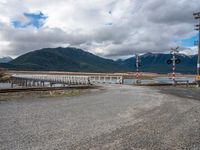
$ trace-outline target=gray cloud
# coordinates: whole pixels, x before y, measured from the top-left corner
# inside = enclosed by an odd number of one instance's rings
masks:
[[[177,40],[188,38],[195,34],[193,30],[194,24],[195,22],[193,18],[192,13],[196,11],[200,11],[200,0],[176,0],[178,1],[170,0],[166,1],[158,0],[126,0],[122,1],[118,0],[99,0],[84,2],[84,3],[80,0],[74,1],[70,0],[66,1],[62,0],[57,4],[59,8],[57,11],[52,11],[57,8],[53,0],[49,2],[45,0],[41,3],[36,1],[32,2],[25,2],[19,6],[18,2],[15,6],[13,1],[11,6],[9,2],[1,4],[0,5],[1,12],[0,19],[3,18],[0,24],[0,54],[16,56],[27,52],[33,50],[46,47],[71,46],[82,48],[96,54],[107,57],[116,57],[130,55],[137,53],[142,53],[151,51],[156,52],[161,52],[168,51],[173,46],[177,45]],[[18,17],[19,20],[25,20],[22,15],[24,11],[34,12],[35,11],[41,11],[49,17],[42,28],[38,29],[31,28],[17,29],[13,28],[9,22]],[[2,12],[6,9],[6,13]],[[9,13],[11,11],[14,13]]]

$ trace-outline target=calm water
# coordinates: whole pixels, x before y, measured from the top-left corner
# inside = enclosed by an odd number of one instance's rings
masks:
[[[145,84],[152,83],[172,83],[172,79],[171,79],[167,77],[156,77],[156,78],[149,80],[151,79],[145,80],[140,81]],[[181,77],[177,77],[176,80],[179,81],[187,80],[190,82],[188,83],[192,83],[195,82],[195,78]],[[136,79],[125,79],[124,82],[124,84],[134,84],[136,81]]]
[[[9,83],[0,83],[0,89],[6,89],[11,88],[11,84]]]

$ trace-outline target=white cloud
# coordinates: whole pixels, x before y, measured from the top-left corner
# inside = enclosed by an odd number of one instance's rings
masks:
[[[111,57],[116,57],[130,55],[134,53],[142,53],[151,51],[156,52],[161,52],[169,50],[171,46],[177,46],[176,39],[184,39],[194,34],[193,29],[195,22],[193,18],[192,13],[196,11],[200,11],[200,0],[169,0],[165,1],[161,0],[86,0],[35,0],[2,0],[0,4],[0,54],[16,56],[29,51],[45,47],[70,46],[79,47],[102,56]],[[24,17],[23,13],[28,12],[38,12],[40,11],[49,17],[45,22],[43,28],[37,29],[31,27],[24,29],[14,29],[11,23],[14,20],[18,20],[24,22],[28,21],[26,17]]]
[[[194,55],[198,53],[198,51],[197,46],[193,46],[195,47],[191,47],[186,49],[181,50],[180,53],[188,55]]]

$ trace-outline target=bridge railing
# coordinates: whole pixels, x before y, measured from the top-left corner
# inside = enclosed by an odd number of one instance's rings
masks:
[[[123,77],[121,76],[90,76],[90,82],[93,83],[101,83],[116,84],[123,84]]]
[[[16,79],[27,80],[37,82],[49,82],[53,84],[60,84],[77,85],[83,85],[96,84],[100,83],[101,84],[123,84],[123,77],[121,76],[89,76],[71,75],[57,75],[33,74],[15,74],[11,76]]]
[[[23,74],[15,74],[11,76],[14,78],[15,78],[27,80],[40,81],[45,82],[49,82],[57,84],[63,84],[78,85],[80,84],[85,85],[89,85],[90,83],[89,77],[87,76],[78,76],[62,75],[39,75],[33,74],[35,75]]]

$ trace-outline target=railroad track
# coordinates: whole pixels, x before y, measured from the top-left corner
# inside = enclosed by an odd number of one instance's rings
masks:
[[[171,83],[148,83],[144,84],[133,84],[136,86],[185,86],[196,85],[196,83],[179,83],[175,85],[174,85]]]
[[[16,88],[10,89],[12,88],[8,89],[0,89],[0,93],[10,93],[19,92],[23,92],[38,91],[46,91],[61,90],[76,89],[86,89],[97,88],[97,86],[93,86],[89,85],[85,86],[87,85],[83,85],[81,86],[75,86],[59,87],[44,87],[28,88]]]

